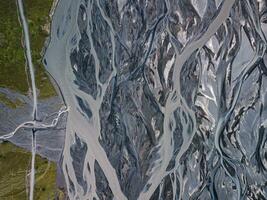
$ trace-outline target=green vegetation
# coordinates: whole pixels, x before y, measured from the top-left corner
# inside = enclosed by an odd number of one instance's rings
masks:
[[[16,4],[16,0],[10,0],[6,1],[1,1],[0,8],[0,87],[4,87],[26,94],[28,90],[27,76],[25,70],[25,63],[24,52],[21,44],[21,40],[22,30],[19,23],[18,18]]]
[[[7,88],[25,95],[27,95],[29,86],[28,83],[27,72],[25,66],[26,60],[24,56],[24,50],[22,46],[22,29],[20,25],[17,11],[16,0],[3,0],[0,5],[0,87]],[[0,143],[0,200],[23,200],[28,198],[29,184],[29,177],[31,157],[30,153],[7,142]],[[41,53],[45,40],[49,33],[49,12],[54,0],[24,0],[25,12],[29,25],[33,63],[35,68],[36,83],[37,87],[40,91],[39,98],[47,98],[56,95],[55,91],[49,79],[41,62]],[[36,155],[36,183],[34,196],[36,200],[60,199],[64,199],[64,193],[56,188],[56,164],[40,157]],[[16,108],[24,104],[19,99],[11,100],[4,94],[0,92],[0,102],[11,108]]]
[[[31,153],[30,153],[7,142],[5,142],[0,144],[0,199],[5,200],[23,200],[28,198],[29,187],[25,187],[29,184],[29,177],[28,175],[30,171],[31,161]],[[38,200],[59,199],[63,199],[65,194],[56,187],[56,164],[55,164],[44,159],[39,156],[36,156],[36,179],[34,195],[34,199]]]
[[[45,41],[49,34],[49,23],[50,25],[49,13],[53,3],[53,0],[25,0],[24,3],[26,16],[28,20],[30,33],[31,44],[33,63],[35,67],[36,82],[37,86],[40,90],[40,97],[45,98],[53,96],[56,94],[54,89],[47,75],[41,62],[41,52],[43,48]]]
[[[25,63],[24,52],[21,41],[22,35],[22,29],[20,25],[17,11],[16,0],[10,0],[6,1],[2,1],[0,5],[0,87],[8,88],[26,95],[28,91],[28,85],[27,74],[25,70]],[[56,95],[55,91],[47,75],[41,62],[41,53],[45,40],[48,35],[49,27],[49,12],[53,2],[53,0],[25,0],[25,12],[28,19],[29,26],[33,61],[35,69],[36,81],[37,87],[40,91],[39,98],[47,98]]]

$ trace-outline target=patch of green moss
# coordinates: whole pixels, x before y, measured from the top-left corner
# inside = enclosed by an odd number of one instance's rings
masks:
[[[22,30],[18,20],[17,9],[15,0],[10,0],[6,1],[1,1],[0,8],[0,87],[4,87],[26,94],[28,90],[27,76],[25,70],[25,63],[24,52],[21,43]]]
[[[28,199],[29,183],[29,175],[31,163],[31,153],[28,152],[8,142],[0,143],[0,199],[5,200],[24,200]],[[64,197],[63,192],[57,189],[56,182],[56,164],[49,161],[36,155],[36,167],[34,199],[38,200],[59,199],[63,199]]]
[[[23,102],[18,99],[14,100],[16,101],[11,100],[4,94],[0,93],[0,102],[4,103],[4,104],[10,108],[13,108],[14,109],[19,107],[23,105]]]
[[[22,29],[20,25],[17,11],[16,0],[8,0],[6,1],[2,1],[0,5],[0,87],[8,88],[26,95],[29,87],[28,85],[27,76],[25,69],[25,59],[21,41],[22,35]],[[42,57],[41,53],[45,40],[48,35],[49,28],[49,14],[53,1],[54,0],[24,0],[26,17],[28,18],[30,36],[32,53],[33,62],[35,69],[35,76],[37,88],[40,90],[39,98],[45,98],[57,95],[49,79],[41,62]]]
[[[49,14],[54,0],[25,0],[24,3],[26,16],[28,20],[30,33],[31,44],[33,63],[35,67],[36,82],[37,86],[40,90],[40,97],[45,98],[50,97],[56,95],[55,90],[48,77],[42,64],[41,59],[42,59],[41,54],[45,41],[49,34],[49,22],[50,24]]]

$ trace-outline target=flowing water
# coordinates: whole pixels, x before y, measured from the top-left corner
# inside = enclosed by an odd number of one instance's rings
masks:
[[[37,118],[37,98],[35,80],[34,71],[32,61],[30,45],[29,33],[27,21],[26,21],[24,13],[23,4],[22,0],[18,0],[17,2],[18,6],[19,14],[24,34],[24,42],[26,54],[27,62],[29,68],[31,80],[31,84],[33,100],[33,111],[32,115],[34,122]],[[35,178],[35,164],[36,144],[35,131],[36,130],[32,129],[32,155],[31,166],[30,185],[30,200],[33,200],[34,180]]]
[[[267,119],[266,105],[267,71],[266,64],[267,2],[262,0],[142,0],[60,0],[53,14],[50,40],[46,50],[43,62],[47,70],[56,82],[67,108],[62,108],[52,124],[37,123],[35,119],[20,126],[32,129],[43,129],[55,127],[62,113],[68,112],[65,142],[61,165],[65,178],[69,199],[137,200],[215,199],[267,199],[266,175],[267,165],[267,139],[266,135]],[[28,64],[31,71],[30,51],[26,43],[30,40],[25,36]],[[37,101],[34,92],[34,74],[31,73],[34,105]],[[22,23],[27,36],[27,26]],[[14,136],[14,132],[5,137]],[[34,113],[38,112],[35,105]],[[22,22],[26,20],[21,17]]]
[[[117,0],[113,1],[97,0],[60,0],[53,16],[51,39],[44,58],[47,69],[58,84],[69,110],[62,167],[67,185],[69,197],[73,199],[132,199],[266,199],[266,179],[266,111],[266,40],[265,36],[266,24],[266,1],[233,0],[221,1],[210,0],[192,1],[183,0],[177,1],[169,0],[137,1]]]

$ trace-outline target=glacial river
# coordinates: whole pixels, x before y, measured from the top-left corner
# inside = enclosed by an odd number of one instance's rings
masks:
[[[267,195],[262,185],[266,172],[265,144],[266,90],[266,69],[264,57],[266,48],[266,40],[260,13],[266,12],[266,5],[261,1],[237,1],[233,0],[219,1],[208,0],[204,1],[124,1],[81,0],[77,1],[61,0],[57,5],[53,18],[50,41],[45,54],[44,61],[48,71],[55,80],[69,109],[62,167],[66,181],[70,199],[141,199],[226,199],[242,199],[246,196],[253,198]]]

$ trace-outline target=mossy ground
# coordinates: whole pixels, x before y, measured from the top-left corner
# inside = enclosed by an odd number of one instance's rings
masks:
[[[28,83],[27,74],[25,66],[26,61],[24,55],[24,51],[22,45],[22,29],[20,25],[17,11],[16,0],[8,0],[6,1],[2,1],[0,5],[0,87],[7,88],[23,94],[27,95],[29,86]],[[32,53],[33,63],[35,68],[36,84],[40,92],[39,97],[42,99],[56,95],[54,88],[49,79],[41,62],[42,57],[41,53],[45,40],[49,33],[48,25],[50,21],[49,16],[49,12],[53,2],[53,0],[24,0],[24,6],[25,12],[28,19]]]
[[[24,1],[26,17],[28,18],[29,27],[32,52],[33,63],[35,67],[36,82],[37,86],[40,91],[40,98],[45,98],[53,96],[56,94],[55,90],[48,77],[45,71],[41,61],[42,57],[41,56],[41,52],[44,46],[45,40],[49,35],[49,23],[50,25],[49,13],[53,3],[53,0],[26,0]]]
[[[24,200],[28,199],[28,194],[29,188],[26,186],[29,185],[29,175],[31,163],[31,154],[25,150],[19,148],[8,142],[0,143],[0,200]],[[41,156],[36,156],[36,182],[34,195],[34,199],[39,200],[61,199],[64,197],[63,192],[57,189],[56,182],[56,164],[49,161],[40,157]]]
[[[15,0],[10,0],[8,1],[1,1],[0,8],[0,87],[4,87],[26,94],[28,90],[27,76],[25,70],[25,62],[24,53],[21,42],[22,29],[21,28],[18,20],[17,9]]]
[[[0,5],[0,87],[7,88],[27,96],[29,88],[26,68],[25,67],[26,60],[24,56],[24,50],[22,46],[22,29],[20,25],[17,11],[16,0],[3,0]],[[28,199],[28,182],[31,158],[31,153],[15,146],[8,142],[0,143],[0,200],[21,200]],[[47,98],[56,95],[54,88],[50,82],[41,62],[41,53],[45,40],[48,35],[46,26],[49,24],[49,13],[53,0],[24,0],[26,16],[28,19],[31,43],[32,54],[35,71],[37,88],[40,90],[39,98]],[[40,157],[36,155],[36,183],[34,196],[36,200],[58,199],[63,196],[62,192],[57,189],[56,184],[56,164]],[[23,104],[18,100],[13,101],[6,97],[5,94],[0,93],[0,101],[9,107],[16,108]]]

